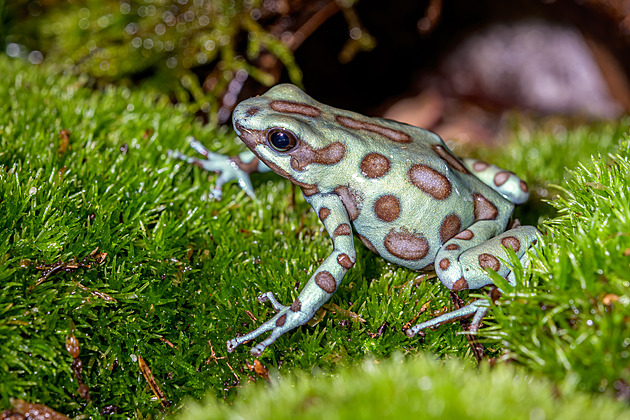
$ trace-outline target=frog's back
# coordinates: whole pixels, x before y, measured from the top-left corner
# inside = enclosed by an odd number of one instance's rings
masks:
[[[413,269],[421,269],[433,263],[437,252],[446,241],[479,220],[490,219],[506,224],[513,206],[496,191],[478,178],[451,152],[439,136],[432,132],[413,126],[381,118],[373,118],[323,105],[323,109],[328,121],[335,121],[323,133],[334,133],[325,140],[345,141],[346,156],[337,169],[329,168],[319,184],[323,191],[333,191],[341,197],[349,212],[353,227],[361,241],[370,249],[388,260]]]
[[[502,219],[506,222],[513,207],[494,190],[474,176],[461,161],[453,155],[437,135],[422,129],[382,119],[370,119],[360,128],[355,124],[359,130],[369,129],[373,134],[360,136],[364,141],[354,143],[355,150],[347,157],[345,177],[331,176],[326,184],[328,188],[340,196],[347,208],[355,231],[362,242],[369,248],[388,260],[400,265],[414,269],[421,269],[433,263],[437,252],[446,241],[479,220],[486,219]]]

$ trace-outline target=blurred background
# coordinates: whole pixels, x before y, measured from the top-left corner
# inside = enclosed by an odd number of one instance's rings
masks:
[[[98,89],[112,83],[131,86],[148,85],[161,91],[210,123],[226,124],[237,101],[262,92],[278,82],[290,82],[304,87],[309,94],[321,102],[375,116],[383,116],[434,130],[444,137],[465,142],[492,142],[515,114],[533,118],[555,116],[582,121],[617,118],[630,110],[630,0],[480,0],[472,2],[465,0],[309,0],[0,0],[0,51],[36,64],[49,63],[61,71],[85,74],[84,82]]]

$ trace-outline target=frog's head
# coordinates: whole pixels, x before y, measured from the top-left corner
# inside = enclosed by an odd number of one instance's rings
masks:
[[[331,108],[314,100],[297,87],[289,84],[282,84],[274,87],[263,95],[245,100],[238,105],[233,114],[233,123],[237,134],[256,156],[275,172],[307,190],[316,189],[330,172],[333,166],[342,161],[346,153],[346,146],[335,131],[337,125],[331,112]]]

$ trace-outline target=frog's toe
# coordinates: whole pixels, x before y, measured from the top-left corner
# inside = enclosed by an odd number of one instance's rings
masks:
[[[266,322],[260,326],[255,330],[248,333],[244,335],[236,337],[227,341],[227,346],[228,352],[232,352],[239,345],[256,338],[260,335],[266,332],[275,328],[275,317],[271,320]]]
[[[227,344],[227,349],[229,353],[233,352],[236,347],[241,344],[241,343],[235,338],[228,340],[226,344]]]
[[[288,308],[287,306],[281,304],[275,297],[272,292],[266,292],[258,297],[259,302],[263,303],[267,301],[269,301],[277,312],[284,310]]]
[[[214,154],[208,150],[201,142],[194,137],[189,135],[186,139],[190,146],[192,148],[196,151],[202,155],[207,158],[208,156]]]
[[[251,354],[256,357],[260,356],[265,349],[273,343],[281,336],[285,333],[307,322],[312,317],[305,313],[299,312],[295,312],[290,308],[277,304],[282,308],[274,317],[263,324],[253,331],[228,341],[227,346],[229,352],[233,351],[238,345],[256,338],[267,331],[271,331],[271,334],[265,339],[252,347]],[[263,296],[273,302],[276,298],[269,298],[269,292]]]
[[[167,149],[167,156],[172,159],[185,161],[185,162],[193,164],[195,163],[195,159],[190,157],[187,155],[176,150]]]
[[[297,326],[297,322],[303,321],[302,323],[307,322],[301,319],[298,314],[294,313],[290,308],[279,303],[272,292],[266,292],[258,297],[259,302],[264,302],[269,301],[278,313],[271,319],[261,325],[256,329],[242,336],[237,337],[227,341],[227,346],[228,352],[232,352],[236,347],[243,343],[254,339],[268,331],[272,331],[271,335],[266,339],[260,343],[256,344],[251,350],[251,354],[256,357],[260,356],[266,347],[273,343],[279,337],[285,332]]]
[[[256,196],[252,185],[249,176],[239,176],[237,180],[238,184],[245,192],[249,197],[255,200]]]
[[[287,331],[287,329],[280,327],[275,327],[269,337],[253,346],[250,351],[251,355],[255,357],[259,357],[265,349],[277,340],[283,333]]]
[[[214,200],[219,201],[221,201],[222,197],[222,189],[216,187],[212,189],[211,194]]]
[[[222,200],[222,193],[223,185],[233,179],[235,178],[223,170],[218,177],[212,190],[212,194],[214,199],[218,201]]]
[[[252,356],[257,357],[261,356],[261,355],[266,348],[267,346],[261,343],[259,343],[254,346],[254,347],[251,348],[250,353]]]
[[[243,337],[237,337],[227,341],[227,349],[230,353],[234,351],[239,345],[244,343],[250,339],[243,339]],[[250,352],[253,356],[258,357],[260,356],[267,346],[263,342],[257,344],[253,346]],[[252,333],[248,334],[249,335]]]

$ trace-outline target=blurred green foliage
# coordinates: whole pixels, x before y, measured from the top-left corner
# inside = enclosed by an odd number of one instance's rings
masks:
[[[80,73],[86,73],[100,84],[143,81],[171,95],[178,102],[191,104],[190,112],[203,112],[219,123],[226,121],[245,80],[250,77],[264,85],[271,86],[278,81],[283,69],[294,84],[301,85],[302,75],[292,52],[324,21],[341,10],[351,28],[360,28],[360,23],[351,8],[357,0],[342,1],[232,0],[21,0],[9,2],[0,2],[0,17],[4,17],[0,35],[10,56],[27,56],[31,62],[39,62],[44,58]],[[375,44],[365,30],[355,31],[344,49],[342,58],[351,59],[358,49],[370,49]]]
[[[602,419],[621,419],[630,417],[630,408],[622,402],[578,392],[564,392],[554,384],[513,365],[501,365],[491,368],[485,364],[477,369],[460,360],[452,359],[444,363],[428,357],[405,358],[395,355],[384,361],[367,360],[361,364],[338,369],[335,375],[297,371],[291,375],[274,377],[272,386],[264,387],[259,384],[247,384],[241,391],[241,398],[232,405],[223,404],[211,393],[203,404],[191,403],[177,418],[182,420],[229,419],[268,420],[318,419],[336,420],[347,419],[365,420],[374,419],[493,419],[574,419],[579,418]]]

